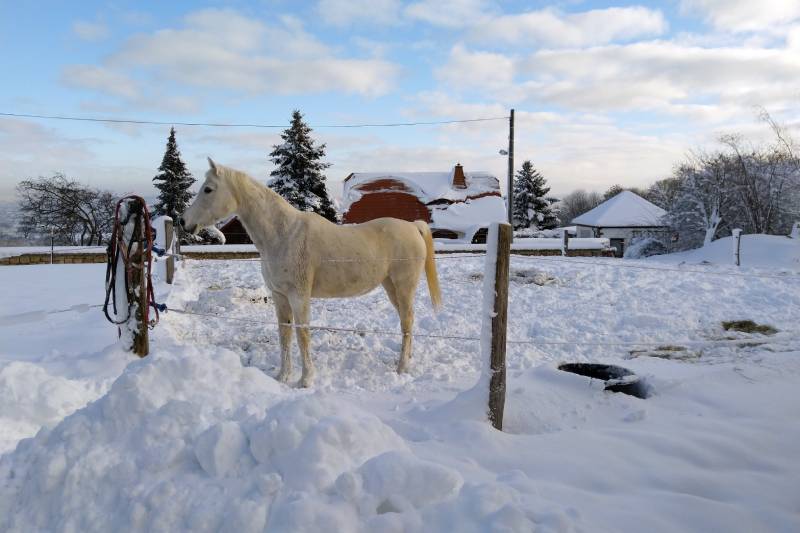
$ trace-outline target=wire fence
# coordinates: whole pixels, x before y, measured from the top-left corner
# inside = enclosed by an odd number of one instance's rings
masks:
[[[774,279],[800,279],[800,274],[796,273],[788,272],[784,274],[767,274],[736,272],[722,272],[718,271],[650,266],[620,262],[616,263],[601,260],[593,261],[587,261],[575,260],[571,258],[544,256],[527,256],[525,257],[535,261],[546,262],[558,262],[615,268],[621,268],[669,272],[722,276]]]
[[[700,340],[692,339],[665,339],[638,341],[592,341],[541,339],[509,339],[505,342],[509,345],[548,346],[645,347],[681,346],[685,347],[740,346],[747,343],[772,344],[782,344],[800,341],[800,332],[786,332],[780,336],[753,338]],[[425,333],[411,333],[374,329],[341,327],[324,325],[283,323],[266,320],[206,313],[184,309],[173,308],[167,310],[174,313],[263,326],[282,327],[339,333],[397,337],[408,335],[417,338],[477,342],[481,340],[479,336]],[[795,274],[771,275],[664,267],[597,260],[585,261],[564,257],[526,256],[525,260],[543,263],[564,263],[616,268],[684,273],[787,280],[800,277]],[[14,315],[0,316],[0,326],[11,325],[27,318],[71,312],[84,312],[90,309],[102,307],[102,305],[80,304],[68,308],[45,311],[34,311]],[[451,259],[472,259],[485,257],[484,253],[466,253],[462,254],[437,255],[436,260]],[[331,258],[322,260],[336,262],[361,262],[384,261],[383,259],[352,259]],[[395,261],[424,261],[425,258],[396,258]],[[259,258],[233,259],[239,261],[261,261],[260,257]],[[617,336],[623,335],[617,332]]]
[[[538,339],[507,339],[507,345],[545,346],[642,347],[672,347],[676,346],[691,347],[740,346],[744,344],[782,344],[800,342],[800,332],[791,331],[779,336],[767,336],[754,338],[694,340],[695,339],[666,339],[639,341],[593,341]],[[330,326],[326,325],[285,323],[266,320],[207,313],[177,308],[168,308],[164,313],[170,313],[264,326],[287,327],[297,330],[328,331],[326,332],[393,337],[402,337],[407,335],[416,338],[478,342],[482,340],[480,336],[440,334],[432,333],[412,333],[406,334],[398,331]],[[16,320],[35,315],[50,315],[71,312],[85,312],[89,310],[103,307],[104,305],[78,304],[67,308],[44,311],[33,311],[11,315],[0,316],[0,326],[17,324]]]
[[[800,332],[791,332],[787,335],[774,337],[731,339],[721,339],[701,340],[683,339],[677,340],[673,339],[638,341],[614,341],[610,342],[530,339],[522,340],[509,338],[506,342],[513,345],[554,346],[560,345],[571,346],[651,346],[658,347],[679,345],[700,347],[705,346],[737,346],[742,344],[751,343],[777,344],[800,341]],[[263,320],[229,316],[178,309],[172,309],[168,311],[180,314],[212,318],[231,321],[278,327],[282,326],[291,328],[367,335],[402,337],[406,335],[417,338],[439,339],[477,342],[483,340],[478,336],[415,333],[406,334],[395,331],[339,327],[309,324],[305,325],[290,323],[282,323]]]
[[[800,280],[800,273],[792,272],[777,274],[747,273],[743,272],[728,272],[687,268],[678,268],[654,266],[627,263],[621,260],[607,261],[600,258],[592,261],[587,261],[566,257],[527,255],[520,255],[512,253],[512,259],[519,260],[538,261],[544,263],[560,263],[577,264],[610,268],[644,270],[690,274],[752,278],[791,280]],[[362,259],[321,258],[324,262],[366,263],[392,261],[424,261],[425,258],[370,259]],[[484,258],[485,253],[473,253],[458,255],[449,253],[443,254],[436,254],[436,261],[446,260]],[[220,259],[227,261],[262,261],[260,257],[254,258],[236,258]]]

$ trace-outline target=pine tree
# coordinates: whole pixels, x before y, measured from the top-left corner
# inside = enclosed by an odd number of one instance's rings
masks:
[[[551,229],[557,227],[558,221],[552,210],[552,202],[545,197],[551,189],[546,186],[546,180],[533,166],[530,161],[525,161],[515,177],[513,203],[513,213],[514,228],[519,229],[533,227],[537,229]]]
[[[336,222],[336,213],[326,189],[324,170],[331,165],[321,160],[325,154],[325,143],[317,146],[311,136],[311,128],[303,121],[303,117],[299,110],[295,110],[292,115],[291,125],[281,135],[284,142],[279,145],[274,145],[269,159],[277,166],[270,174],[269,186],[298,209],[304,211],[313,211],[329,220]]]
[[[170,132],[162,162],[159,168],[159,172],[153,179],[155,187],[160,191],[157,202],[153,210],[153,216],[164,215],[169,216],[176,220],[180,214],[184,212],[193,196],[189,189],[195,181],[182,159],[177,145],[174,126]]]

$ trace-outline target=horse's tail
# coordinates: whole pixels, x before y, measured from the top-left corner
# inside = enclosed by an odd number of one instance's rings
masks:
[[[414,222],[425,242],[426,248],[425,271],[431,300],[434,310],[438,311],[441,307],[441,295],[435,261],[435,255],[432,235],[429,227],[427,223],[421,220],[418,220]]]

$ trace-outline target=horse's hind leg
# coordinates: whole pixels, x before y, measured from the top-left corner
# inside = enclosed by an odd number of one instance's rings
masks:
[[[292,323],[292,310],[288,298],[284,295],[274,292],[273,291],[272,295],[277,317],[279,324],[289,324],[289,325],[279,325],[279,337],[281,352],[281,367],[277,379],[285,383],[289,381],[292,371],[291,351],[292,333],[293,327],[290,325]]]
[[[412,338],[411,334],[413,329],[414,313],[413,307],[414,287],[409,288],[404,286],[397,287],[388,277],[382,284],[391,302],[397,310],[400,319],[403,336],[400,358],[398,363],[397,372],[402,373],[407,372],[411,356],[412,348]]]
[[[303,387],[312,387],[315,371],[314,366],[310,354],[310,332],[308,328],[298,327],[297,334],[298,346],[302,357],[303,369],[300,385]],[[290,299],[291,306],[295,319],[295,323],[299,326],[309,325],[310,305],[310,295],[293,295]]]

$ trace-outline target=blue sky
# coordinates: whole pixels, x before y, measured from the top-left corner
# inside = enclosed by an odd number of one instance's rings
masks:
[[[768,133],[756,116],[761,106],[794,129],[800,122],[800,0],[671,0],[660,2],[611,2],[568,0],[561,2],[496,2],[480,0],[322,0],[310,2],[278,1],[226,2],[0,2],[0,55],[5,74],[0,85],[0,111],[169,121],[285,124],[293,108],[301,108],[312,127],[329,124],[421,121],[503,116],[513,107],[517,114],[516,162],[531,158],[559,195],[578,187],[601,190],[613,183],[641,186],[664,176],[692,148],[713,146],[719,133],[735,131],[757,139]],[[61,171],[89,184],[152,195],[151,180],[162,157],[168,126],[91,124],[0,117],[0,198],[10,199],[19,179]],[[503,177],[506,163],[497,151],[506,146],[507,124],[501,121],[411,128],[315,129],[328,148],[330,189],[337,195],[340,181],[351,171],[404,170],[444,170],[458,162],[473,170],[491,170]],[[206,155],[265,179],[272,167],[266,157],[280,130],[177,127],[179,144],[190,168],[198,177],[204,170]]]

